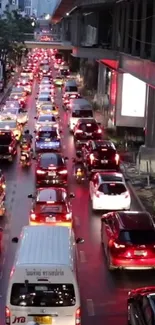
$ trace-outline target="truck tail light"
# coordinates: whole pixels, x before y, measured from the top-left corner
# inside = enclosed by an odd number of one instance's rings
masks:
[[[11,315],[10,310],[6,305],[5,310],[5,323],[8,325],[10,325],[11,321]]]
[[[79,307],[76,311],[75,320],[75,325],[81,325],[81,310]]]

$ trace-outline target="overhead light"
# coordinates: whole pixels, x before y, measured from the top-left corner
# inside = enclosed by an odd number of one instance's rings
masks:
[[[49,20],[50,19],[50,15],[48,13],[45,17],[46,20]]]
[[[68,12],[67,11],[66,16],[69,16],[71,14]]]

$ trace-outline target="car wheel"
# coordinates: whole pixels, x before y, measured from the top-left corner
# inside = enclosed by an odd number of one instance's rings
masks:
[[[107,266],[109,271],[113,271],[114,269],[111,263],[110,254],[109,250],[108,250],[106,255],[107,261]]]

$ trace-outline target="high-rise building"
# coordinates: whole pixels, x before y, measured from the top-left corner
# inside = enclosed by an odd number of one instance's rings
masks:
[[[24,0],[18,0],[19,2],[19,8],[23,13],[24,9]]]
[[[13,10],[18,9],[18,0],[10,0],[12,1],[6,0],[0,0],[0,15],[3,15],[4,11],[5,11],[7,6],[8,6],[10,11]]]
[[[24,0],[24,11],[26,15],[31,16],[32,16],[33,12],[32,11],[32,0]]]

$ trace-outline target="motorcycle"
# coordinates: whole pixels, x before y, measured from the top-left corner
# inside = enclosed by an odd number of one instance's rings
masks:
[[[31,150],[28,152],[22,151],[21,154],[20,159],[20,163],[22,167],[29,167],[31,164],[32,154],[32,150]]]
[[[84,181],[85,181],[86,177],[86,173],[85,168],[83,163],[75,163],[74,168],[74,176],[77,182],[80,183]]]

